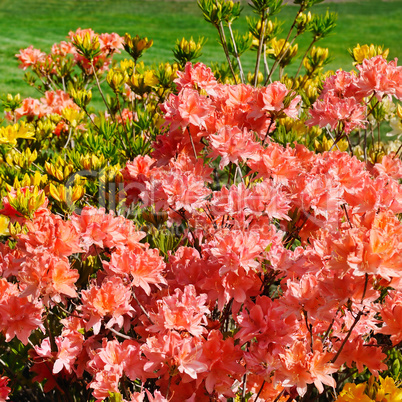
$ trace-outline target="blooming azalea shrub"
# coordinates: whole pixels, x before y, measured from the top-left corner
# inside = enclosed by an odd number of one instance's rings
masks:
[[[26,80],[44,94],[38,99],[9,95],[2,100],[7,122],[0,129],[2,207],[0,211],[0,307],[1,357],[0,400],[127,401],[398,401],[401,393],[398,387],[401,356],[402,266],[402,166],[399,141],[384,143],[380,128],[388,121],[395,135],[402,120],[402,68],[380,47],[358,46],[352,51],[356,70],[322,73],[329,52],[313,45],[332,30],[335,18],[330,13],[318,17],[304,12],[318,0],[303,0],[287,39],[277,39],[278,28],[270,18],[282,2],[256,0],[251,3],[262,22],[250,21],[250,39],[235,34],[230,27],[240,12],[239,3],[200,1],[205,19],[216,27],[229,63],[214,70],[201,63],[191,63],[202,47],[192,39],[178,41],[174,50],[177,63],[148,68],[138,59],[153,44],[147,38],[102,34],[80,29],[69,34],[69,40],[53,46],[49,55],[30,46],[17,55],[23,69],[32,69]],[[283,71],[295,55],[294,38],[306,32],[313,32],[313,40],[294,78]],[[257,49],[257,67],[248,84],[239,57],[251,45]],[[107,110],[97,111],[91,105],[93,87],[104,101]],[[259,58],[273,57],[272,68],[259,78]],[[132,58],[113,65],[112,55],[124,49]],[[281,80],[270,82],[277,66]],[[299,77],[302,65],[307,72]]]

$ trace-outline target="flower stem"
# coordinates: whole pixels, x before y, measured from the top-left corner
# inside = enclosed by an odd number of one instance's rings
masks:
[[[231,40],[233,44],[234,51],[237,62],[240,72],[241,83],[243,83],[244,85],[245,79],[245,78],[241,62],[239,54],[238,54],[236,42],[233,34],[231,21],[228,24],[229,33],[230,33]]]
[[[316,43],[317,39],[318,38],[314,37],[313,41],[312,41],[304,54],[302,58],[299,66],[295,76],[294,78],[296,79],[298,76],[303,65],[303,63],[309,52],[314,44]]]
[[[265,39],[266,20],[266,16],[265,14],[266,10],[264,9],[261,16],[261,26],[259,40],[259,45],[257,55],[255,70],[254,75],[254,87],[256,87],[258,82],[258,76],[260,61],[262,51],[263,47],[264,37]]]

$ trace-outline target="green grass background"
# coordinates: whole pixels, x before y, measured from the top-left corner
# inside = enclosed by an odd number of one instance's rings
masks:
[[[200,62],[224,61],[223,53],[216,39],[216,33],[213,27],[204,21],[196,1],[144,1],[122,0],[0,0],[0,94],[8,92],[29,96],[36,95],[35,90],[29,87],[22,81],[23,71],[17,68],[18,62],[14,56],[22,48],[32,45],[48,53],[52,44],[64,40],[70,30],[90,27],[99,33],[106,32],[116,32],[122,35],[127,32],[133,35],[146,36],[154,40],[154,45],[146,54],[143,60],[147,63],[156,63],[173,60],[172,51],[176,39],[203,36],[208,38]],[[402,57],[401,25],[402,17],[402,0],[387,1],[375,0],[361,0],[344,2],[326,2],[314,7],[312,11],[316,13],[325,13],[327,9],[339,13],[338,24],[335,33],[318,44],[329,48],[334,61],[327,68],[334,69],[341,68],[350,70],[352,66],[347,49],[357,44],[380,44],[390,48],[390,57]],[[286,21],[282,37],[286,36],[287,30],[297,11],[297,6],[285,6],[278,18]],[[251,8],[245,2],[242,17],[234,25],[241,33],[246,31],[245,15],[253,15]],[[243,60],[246,70],[252,70],[256,53],[249,52],[244,55]],[[310,41],[308,32],[299,42],[299,58],[303,54]],[[299,64],[297,60],[292,66],[290,72],[295,71]]]

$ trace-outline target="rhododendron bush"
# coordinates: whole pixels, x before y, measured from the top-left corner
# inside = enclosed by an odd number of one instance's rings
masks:
[[[21,67],[32,71],[24,77],[43,94],[38,99],[9,95],[3,99],[6,121],[0,129],[2,207],[0,211],[0,367],[0,400],[127,401],[400,401],[402,392],[398,387],[402,336],[402,180],[401,142],[384,142],[382,127],[395,135],[402,126],[402,68],[381,47],[357,46],[353,51],[355,70],[322,73],[329,51],[312,46],[334,28],[334,16],[305,13],[317,0],[295,1],[300,7],[287,39],[277,39],[278,29],[270,18],[282,2],[255,0],[251,4],[262,20],[249,23],[256,45],[232,32],[231,25],[240,12],[239,3],[199,1],[205,19],[217,28],[228,62],[217,70],[191,61],[199,55],[202,43],[183,39],[174,48],[176,63],[147,67],[138,59],[153,43],[145,38],[95,32],[79,28],[47,54],[30,46],[17,54]],[[294,78],[283,72],[294,56],[294,38],[311,31],[314,37]],[[239,58],[247,46],[257,48],[256,71],[247,80]],[[105,101],[106,111],[91,107],[92,89]],[[124,49],[132,58],[112,65],[113,55]],[[260,60],[268,67],[267,56],[273,58],[271,68],[259,73]],[[272,80],[277,66],[280,80]]]

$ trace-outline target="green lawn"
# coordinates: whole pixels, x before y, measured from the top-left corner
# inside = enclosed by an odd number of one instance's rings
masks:
[[[172,61],[172,48],[177,38],[205,36],[209,38],[200,61],[207,63],[214,61],[223,61],[223,54],[217,42],[214,29],[204,21],[195,1],[144,1],[122,0],[0,0],[0,94],[7,92],[15,93],[20,92],[22,96],[31,96],[36,93],[22,81],[23,72],[17,68],[18,63],[14,56],[19,50],[32,44],[44,51],[48,52],[52,44],[65,38],[69,30],[91,27],[98,32],[116,32],[122,35],[126,32],[154,39],[154,45],[147,53],[143,61],[150,63],[156,63],[162,61]],[[345,69],[351,69],[351,59],[346,50],[358,43],[368,43],[383,44],[391,49],[390,57],[402,57],[402,42],[399,37],[402,18],[402,0],[384,2],[379,0],[362,0],[353,2],[320,4],[313,9],[317,13],[324,13],[328,9],[339,14],[338,24],[335,34],[318,44],[329,48],[334,61],[328,67],[334,69],[341,67]],[[289,25],[297,10],[296,6],[287,6],[279,15],[279,19],[285,19]],[[253,69],[254,54],[250,52],[244,55],[244,63],[247,71]],[[309,33],[299,41],[300,57],[310,40]],[[233,27],[245,33],[246,28],[245,17],[235,23]],[[245,4],[243,15],[252,15],[252,10]],[[298,65],[297,60],[291,68],[296,69]]]

